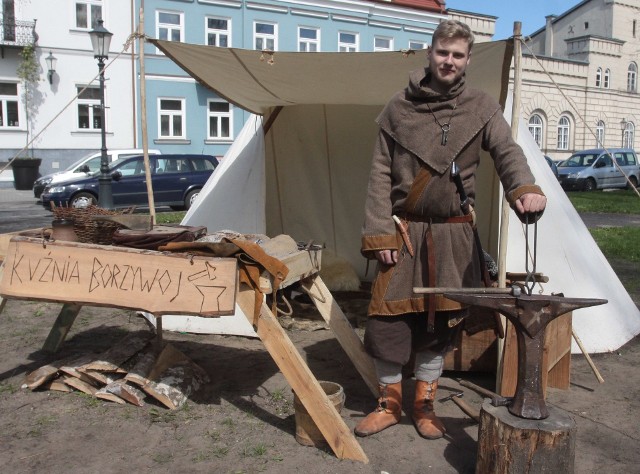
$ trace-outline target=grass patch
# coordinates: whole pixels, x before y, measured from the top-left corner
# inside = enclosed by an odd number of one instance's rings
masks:
[[[186,213],[186,211],[178,211],[174,212],[162,212],[156,214],[156,224],[180,224]]]
[[[18,391],[18,390],[17,386],[11,383],[7,382],[2,382],[4,383],[0,383],[0,395],[4,394],[8,394],[12,395]]]
[[[566,194],[575,208],[579,212],[608,213],[635,214],[640,214],[640,198],[633,190],[617,190],[616,191],[572,192],[567,192]]]
[[[176,421],[177,416],[176,412],[172,411],[164,410],[160,410],[156,408],[152,408],[149,412],[150,423],[171,423]]]
[[[608,260],[613,259],[622,259],[633,262],[640,262],[640,227],[613,227],[605,228],[595,228],[589,229],[596,243]]]

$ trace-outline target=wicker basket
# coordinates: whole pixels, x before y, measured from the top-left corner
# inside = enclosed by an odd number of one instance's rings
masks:
[[[113,240],[113,234],[120,228],[125,227],[118,223],[92,220],[92,216],[103,215],[119,215],[132,213],[135,208],[133,207],[121,210],[109,210],[93,205],[84,208],[62,207],[56,207],[55,204],[51,203],[53,213],[56,219],[62,219],[71,220],[74,226],[74,230],[80,242],[104,245],[111,245]]]

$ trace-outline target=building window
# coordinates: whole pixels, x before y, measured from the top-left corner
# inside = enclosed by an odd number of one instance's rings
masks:
[[[596,129],[596,148],[600,148],[604,147],[605,131],[605,125],[604,121],[600,120],[597,122]]]
[[[542,148],[543,140],[543,121],[539,114],[535,114],[530,117],[528,126],[530,132],[539,148]]]
[[[420,50],[425,49],[429,46],[426,42],[411,40],[409,42],[409,49],[412,50]]]
[[[631,63],[628,67],[627,82],[627,92],[636,92],[637,84],[637,66],[635,63]]]
[[[610,70],[608,67],[605,71],[604,76],[603,87],[606,89],[610,88]]]
[[[84,130],[100,130],[102,126],[100,108],[100,86],[89,86],[85,88],[84,86],[77,86],[78,100],[78,128]]]
[[[622,148],[634,148],[635,128],[634,124],[631,122],[627,122],[623,133]]]
[[[561,116],[558,122],[557,137],[557,150],[569,150],[570,123],[569,118],[565,116]]]
[[[596,74],[595,86],[597,87],[601,87],[602,85],[602,68],[598,67]]]
[[[261,50],[277,51],[277,25],[268,23],[256,22],[254,25],[254,44],[256,50]]]
[[[75,1],[75,24],[76,28],[85,29],[94,29],[97,25],[97,20],[103,18],[102,11],[102,0],[84,0],[84,1]]]
[[[19,127],[18,91],[18,87],[17,83],[0,83],[0,128]]]
[[[231,39],[231,20],[222,18],[207,17],[205,20],[206,45],[221,47],[231,47],[230,37]]]
[[[298,27],[298,52],[316,52],[320,51],[320,32],[318,28]]]
[[[233,132],[232,128],[233,122],[233,106],[226,101],[213,99],[208,101],[208,139],[213,140],[229,140],[233,138]]]
[[[393,51],[393,38],[376,36],[374,39],[374,51]]]
[[[183,40],[183,26],[184,14],[180,12],[175,12],[157,11],[157,23],[157,32],[156,32],[158,39],[167,41],[182,42]]]
[[[167,98],[159,98],[159,134],[160,138],[166,138],[170,139],[179,138],[185,138],[184,130],[185,131],[185,99]]]
[[[633,20],[632,25],[632,35],[634,39],[636,36],[636,28],[637,24],[636,20]]]
[[[359,50],[358,45],[359,35],[356,33],[343,32],[339,32],[338,45],[338,52],[356,52]]]

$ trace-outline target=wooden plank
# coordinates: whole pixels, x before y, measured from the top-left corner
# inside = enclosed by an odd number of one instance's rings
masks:
[[[321,251],[310,251],[302,250],[278,259],[286,265],[289,270],[287,276],[280,285],[279,288],[284,288],[303,279],[318,273],[321,267]],[[274,278],[266,271],[261,274],[259,283],[261,292],[265,294],[270,294],[273,290],[272,279]]]
[[[204,370],[172,345],[168,343],[160,354],[148,377],[149,382],[142,386],[142,390],[155,398],[170,409],[177,409],[185,403],[189,396],[210,380]]]
[[[42,349],[46,352],[55,353],[64,341],[78,314],[82,307],[83,306],[73,303],[65,303],[51,329]]]
[[[122,366],[131,358],[145,347],[154,336],[150,333],[130,333],[108,349],[80,368],[81,371],[98,371],[127,373],[127,370]]]
[[[471,335],[467,334],[466,331],[460,331],[453,351],[450,351],[446,354],[444,362],[444,370],[484,372],[495,373],[497,362],[497,339],[493,329],[486,329]]]
[[[518,360],[517,353],[517,337],[512,323],[506,320],[505,337],[503,343],[501,371],[500,384],[497,390],[500,395],[509,397],[514,396],[517,383]]]
[[[149,382],[148,376],[150,373],[152,368],[155,363],[157,354],[153,351],[147,351],[139,355],[135,363],[129,372],[125,377],[126,381],[142,386]]]
[[[52,362],[41,367],[27,374],[23,383],[22,388],[28,388],[33,390],[44,385],[58,376],[60,367],[68,363],[70,359],[64,359],[58,361]]]
[[[74,391],[71,387],[65,383],[66,375],[57,379],[51,380],[42,385],[42,389],[46,390],[65,392],[68,393]]]
[[[12,237],[5,262],[6,268],[0,284],[0,296],[41,300],[126,308],[146,311],[158,316],[164,314],[191,314],[208,317],[234,314],[237,277],[237,262],[235,258],[218,258],[194,256],[178,253],[169,253],[59,241],[43,244],[42,240],[25,237]]]
[[[90,395],[95,396],[98,389],[92,385],[81,380],[75,377],[67,377],[64,379],[64,383],[77,390]]]
[[[564,389],[568,389],[570,382],[570,361],[571,337],[571,312],[552,320],[545,329],[545,341],[542,365],[542,380],[543,390],[546,394],[546,386]],[[513,325],[509,322],[507,326],[503,355],[502,374],[502,383],[498,391],[503,396],[513,396],[516,390],[518,365],[517,356],[517,339]]]
[[[137,406],[145,406],[144,397],[145,397],[144,393],[135,387],[127,384],[125,380],[117,380],[107,385],[104,390],[117,396],[125,401]]]
[[[336,338],[358,371],[373,394],[377,399],[379,392],[377,376],[372,358],[367,354],[361,341],[348,320],[319,275],[302,282],[302,286],[311,298],[320,313],[333,332]]]
[[[552,387],[565,390],[570,388],[571,355],[570,350],[566,355],[561,358],[548,372],[547,387]]]
[[[571,355],[572,329],[572,313],[571,312],[557,318],[549,324],[549,331],[545,337],[550,349],[549,356],[547,386],[565,390],[569,389],[570,385]]]
[[[125,400],[124,400],[115,394],[112,393],[106,390],[106,387],[104,387],[98,390],[97,390],[95,394],[96,398],[100,399],[114,402],[120,404],[126,404]]]
[[[262,303],[258,320],[255,325],[258,335],[263,342],[267,350],[315,423],[337,457],[341,459],[350,459],[368,463],[368,458],[320,385],[297,350],[265,303]],[[240,285],[240,290],[238,294],[238,303],[251,324],[253,321],[254,291],[244,285]]]

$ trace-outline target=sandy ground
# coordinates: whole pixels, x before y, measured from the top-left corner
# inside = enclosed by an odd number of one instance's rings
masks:
[[[460,411],[452,402],[435,404],[449,432],[444,439],[429,442],[418,436],[408,416],[412,394],[412,379],[404,380],[405,412],[400,425],[359,441],[369,460],[368,464],[339,459],[329,450],[303,446],[296,442],[293,396],[288,384],[259,340],[229,336],[209,336],[164,332],[164,338],[206,370],[211,380],[179,410],[170,411],[147,397],[145,406],[120,405],[81,394],[21,389],[26,374],[47,363],[73,354],[102,352],[131,332],[150,332],[146,322],[131,311],[84,307],[59,352],[53,356],[40,350],[62,305],[10,299],[0,317],[0,340],[3,356],[0,362],[0,464],[4,473],[120,473],[124,472],[197,473],[393,473],[471,473],[475,471],[478,425]],[[582,356],[573,355],[570,390],[549,389],[547,403],[569,413],[577,425],[575,473],[635,473],[640,471],[640,336],[614,352],[592,357],[606,382],[600,385]],[[286,331],[317,378],[338,383],[345,388],[346,402],[341,414],[350,429],[374,407],[374,399],[330,331],[326,329],[316,313],[303,305],[296,305],[294,315],[298,322]],[[463,377],[492,390],[494,374],[445,372],[438,395],[443,397],[460,388],[458,380]],[[352,294],[334,294],[360,335],[366,299]],[[627,262],[611,262],[622,282],[629,282],[633,300],[640,305],[639,267]],[[463,387],[465,400],[478,409],[484,401],[481,396]]]
[[[206,370],[211,381],[181,408],[172,412],[147,397],[144,407],[105,402],[83,394],[21,389],[25,374],[53,360],[77,353],[100,353],[132,331],[150,331],[145,321],[133,312],[84,306],[60,351],[54,356],[40,350],[49,330],[60,309],[60,304],[9,300],[0,319],[0,337],[4,354],[0,366],[0,462],[4,472],[179,472],[252,473],[256,472],[359,473],[474,473],[478,426],[452,403],[437,403],[437,410],[447,426],[448,435],[442,440],[428,441],[418,437],[408,415],[413,380],[405,380],[405,414],[400,425],[359,441],[369,459],[369,464],[337,459],[330,450],[301,446],[296,442],[293,397],[289,386],[259,340],[229,336],[195,335],[165,332],[165,339]],[[640,414],[640,341],[638,337],[614,353],[593,357],[606,382],[599,385],[583,356],[573,356],[570,390],[549,389],[548,404],[568,412],[577,423],[575,473],[621,473],[640,472],[640,426],[637,419]],[[304,317],[287,332],[318,379],[336,382],[343,386],[347,395],[342,417],[351,429],[373,406],[373,397],[328,329],[303,305],[295,305],[295,310]],[[445,372],[438,396],[444,396],[459,388],[458,379],[462,377],[492,389],[492,374]],[[337,299],[351,320],[359,322],[367,299],[343,298],[338,292]],[[480,409],[482,397],[465,388],[465,401]]]

